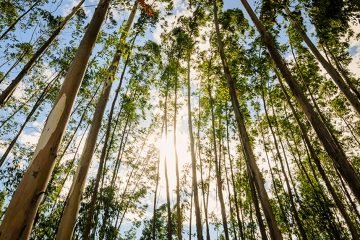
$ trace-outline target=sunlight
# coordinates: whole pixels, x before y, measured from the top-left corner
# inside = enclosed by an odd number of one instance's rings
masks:
[[[164,162],[166,157],[170,192],[171,196],[176,188],[176,164],[174,146],[174,138],[173,131],[168,131],[167,138],[164,133],[161,138],[158,142],[158,148],[160,151],[160,180],[159,185],[163,187],[164,194],[160,193],[160,198],[164,198],[166,197],[165,193],[166,189]],[[180,175],[183,170],[184,165],[190,162],[190,155],[188,147],[188,136],[183,133],[178,129],[177,132],[177,147]]]

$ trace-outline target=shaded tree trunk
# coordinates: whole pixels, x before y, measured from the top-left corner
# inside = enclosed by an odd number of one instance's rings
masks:
[[[292,210],[292,213],[295,219],[300,234],[302,239],[306,240],[308,239],[303,225],[295,205],[294,198],[289,181],[288,177],[286,173],[282,157],[281,156],[278,144],[272,124],[268,114],[267,105],[265,101],[264,91],[262,94],[262,99],[265,112],[265,114],[269,127],[270,131],[272,135],[277,155],[280,162],[281,170],[283,174],[288,192],[290,201],[290,205]]]
[[[174,120],[173,125],[174,137],[173,142],[175,159],[176,170],[175,168],[176,174],[176,203],[177,223],[177,239],[180,240],[182,239],[182,224],[181,209],[180,200],[181,202],[180,195],[180,179],[179,166],[179,162],[177,148],[177,133],[176,135],[177,127],[177,100],[178,80],[178,74],[176,69],[175,83],[174,88]]]

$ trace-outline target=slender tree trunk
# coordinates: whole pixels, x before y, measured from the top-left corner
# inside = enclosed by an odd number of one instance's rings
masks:
[[[281,170],[283,174],[288,192],[289,196],[290,204],[292,211],[292,213],[295,219],[300,234],[302,239],[306,240],[308,239],[303,225],[295,205],[294,198],[289,181],[288,177],[286,173],[282,157],[281,156],[278,144],[273,127],[268,114],[267,105],[265,101],[264,91],[262,94],[262,99],[265,112],[265,114],[269,127],[270,131],[272,135],[277,155],[280,162]]]
[[[118,66],[125,48],[124,44],[135,15],[137,7],[137,0],[134,5],[124,30],[120,37],[120,40],[111,64],[108,69],[106,78],[103,89],[97,103],[93,117],[91,126],[80,161],[79,165],[70,190],[62,218],[57,233],[57,239],[70,239],[72,235],[80,205],[82,193],[84,189],[86,177],[88,172],[93,154],[96,141],[101,125],[103,116],[109,97],[112,86]],[[106,130],[106,135],[103,150],[101,154],[99,167],[94,186],[88,217],[88,221],[85,227],[83,239],[89,239],[90,228],[91,226],[100,181],[107,147],[107,141],[110,134],[110,127],[108,126]],[[108,117],[112,119],[112,114]]]
[[[278,187],[275,181],[275,175],[271,166],[269,157],[268,152],[266,147],[265,136],[262,128],[260,125],[260,132],[262,137],[264,148],[265,154],[269,169],[273,186],[276,200],[279,206],[283,219],[284,223],[287,228],[289,236],[290,239],[292,234],[288,218],[286,212],[284,208],[284,205],[280,198],[279,193]],[[278,168],[276,162],[274,161],[276,165],[276,168]]]
[[[1,40],[14,28],[17,23],[38,5],[41,1],[42,0],[38,0],[36,1],[30,6],[28,10],[27,10],[16,19],[5,31],[1,34],[0,39]]]
[[[260,207],[255,187],[255,179],[251,176],[249,174],[248,179],[249,177],[249,183],[252,197],[255,209],[257,219],[259,226],[261,236],[262,240],[268,240],[265,228],[265,223],[264,225],[263,219],[261,215]],[[248,171],[251,175],[251,171],[249,170]]]
[[[166,201],[167,213],[167,239],[170,240],[172,239],[172,226],[171,207],[170,198],[169,183],[168,178],[167,159],[167,155],[165,151],[164,156],[164,165],[165,177],[166,197],[167,203]],[[168,131],[168,123],[167,114],[168,110],[167,108],[168,100],[169,84],[168,79],[166,83],[165,97],[164,114],[165,134],[165,143],[167,143],[168,139],[167,135]]]
[[[41,202],[55,164],[55,161],[59,146],[63,136],[74,101],[86,70],[88,61],[97,38],[99,31],[104,20],[110,4],[110,0],[101,0],[97,8],[77,51],[74,59],[70,67],[54,106],[48,117],[31,162],[11,200],[3,221],[0,227],[0,237],[3,239],[28,239],[31,231],[32,226],[38,207]]]
[[[348,73],[341,64],[338,59],[334,54],[329,48],[325,42],[325,47],[323,47],[326,57],[328,52],[335,63],[335,64],[337,68],[340,72],[343,78],[346,82],[350,88],[354,93],[357,97],[359,100],[360,98],[360,93],[359,91],[353,83],[350,77],[349,71]]]
[[[192,234],[192,230],[191,232],[192,228],[192,208],[194,193],[193,189],[191,189],[190,205],[190,213],[189,228],[189,240],[191,240]]]
[[[228,195],[229,207],[230,212],[229,212],[232,228],[233,233],[234,235],[234,239],[237,240],[238,240],[237,234],[235,226],[238,225],[235,220],[234,217],[234,211],[231,198],[230,182],[228,174],[228,170],[226,166],[226,156],[225,151],[223,151],[224,155],[224,167],[226,180],[227,186]],[[229,149],[228,150],[229,152]]]
[[[359,234],[346,210],[346,209],[332,185],[323,168],[320,160],[317,155],[315,150],[312,145],[307,133],[306,129],[304,125],[299,118],[298,115],[284,86],[281,79],[279,78],[280,85],[284,94],[285,94],[286,100],[298,125],[301,131],[304,140],[309,150],[311,158],[313,159],[321,176],[324,181],[327,188],[335,202],[349,229],[353,238],[356,239],[360,239]]]
[[[341,146],[337,144],[323,122],[321,120],[318,113],[314,109],[302,91],[300,87],[293,77],[286,64],[275,46],[275,42],[270,34],[262,24],[246,0],[240,0],[260,33],[263,41],[276,65],[279,69],[291,90],[314,129],[328,154],[333,160],[335,165],[348,184],[359,201],[360,201],[360,179],[349,162]]]
[[[240,217],[239,202],[237,192],[237,190],[235,190],[236,185],[233,168],[233,161],[231,155],[230,149],[229,130],[229,118],[228,113],[227,111],[226,118],[226,135],[227,143],[228,155],[230,167],[230,171],[234,200],[236,215],[240,237],[241,240],[245,240],[245,236],[243,228],[243,225]]]
[[[189,53],[187,61],[187,102],[188,120],[188,124],[190,143],[190,147],[192,171],[192,184],[194,199],[195,214],[196,220],[197,239],[199,240],[203,240],[202,225],[200,208],[197,181],[197,168],[195,152],[195,146],[192,126],[191,99],[190,77],[190,68],[191,54]]]
[[[174,88],[174,122],[173,122],[174,140],[173,144],[174,148],[175,162],[176,167],[175,172],[176,170],[176,201],[177,221],[177,238],[178,240],[182,240],[182,224],[181,209],[180,200],[181,202],[180,195],[180,179],[179,166],[179,162],[177,148],[177,132],[176,134],[177,128],[177,100],[178,80],[178,74],[176,69],[175,83]],[[178,67],[178,63],[177,66],[175,67]]]
[[[244,118],[240,110],[240,105],[237,98],[234,80],[231,76],[230,70],[227,64],[225,57],[224,47],[221,38],[217,14],[217,6],[216,1],[213,1],[214,11],[214,18],[216,30],[218,48],[220,55],[223,67],[224,75],[227,80],[232,103],[235,114],[240,135],[241,142],[244,149],[245,158],[250,171],[249,175],[252,175],[254,180],[255,180],[254,184],[257,190],[269,228],[272,239],[281,240],[282,236],[274,215],[273,211],[270,204],[269,198],[265,189],[263,180],[262,175],[256,163],[255,157],[251,146],[248,134],[246,129],[245,122]]]
[[[225,238],[227,240],[229,240],[229,232],[227,222],[225,206],[223,194],[222,190],[223,188],[221,176],[221,170],[220,165],[221,167],[220,157],[217,152],[216,135],[215,125],[214,106],[214,100],[212,97],[210,83],[208,83],[208,89],[209,101],[211,113],[212,134],[212,135],[214,143],[214,158],[216,178],[218,194],[220,204],[222,220],[224,230]]]
[[[201,129],[201,118],[202,120],[201,113],[201,92],[199,92],[198,107],[198,127],[197,131],[198,149],[198,154],[200,166],[200,178],[201,182],[202,198],[204,209],[204,213],[206,229],[206,240],[210,240],[210,233],[208,217],[208,211],[206,197],[206,191],[204,183],[204,172],[203,161],[201,153],[201,143],[200,145],[201,139],[200,135]],[[211,166],[211,162],[210,160],[209,168],[209,172],[210,172]],[[210,75],[208,71],[208,79],[207,79],[209,82]],[[201,83],[200,81],[199,88],[200,89],[201,87]],[[208,182],[208,187],[210,184],[210,179]]]
[[[59,26],[51,35],[45,43],[35,52],[31,58],[22,69],[20,72],[6,89],[4,89],[0,96],[0,106],[4,105],[4,104],[11,96],[18,85],[26,75],[32,68],[38,59],[44,54],[60,33],[61,31],[70,20],[81,7],[84,1],[85,0],[81,0],[73,9],[70,14],[66,16]]]
[[[2,166],[6,159],[8,155],[14,146],[23,130],[28,122],[31,120],[34,114],[38,108],[43,102],[46,98],[51,92],[49,90],[53,84],[58,78],[56,77],[50,82],[45,87],[43,91],[40,95],[29,113],[26,118],[24,122],[21,126],[17,133],[9,145],[0,159],[0,167]]]
[[[160,173],[159,169],[160,165],[161,155],[159,151],[159,156],[157,164],[156,180],[155,187],[154,195],[153,208],[153,213],[152,230],[152,240],[156,240],[156,212],[157,198],[157,194],[159,183],[160,177]],[[164,120],[161,129],[160,138],[162,137],[164,128]]]

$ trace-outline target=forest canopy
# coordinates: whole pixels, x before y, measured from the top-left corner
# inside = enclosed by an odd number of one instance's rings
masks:
[[[35,239],[114,239],[169,240],[195,239],[199,240],[296,239],[308,240],[339,239],[360,240],[360,0],[103,0],[0,0],[0,240]]]

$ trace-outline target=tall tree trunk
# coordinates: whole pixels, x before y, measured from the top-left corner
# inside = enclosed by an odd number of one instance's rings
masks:
[[[39,205],[42,199],[54,167],[59,145],[62,139],[75,98],[77,94],[86,70],[88,61],[97,38],[99,31],[104,20],[110,4],[110,0],[101,0],[88,27],[66,76],[62,87],[52,110],[49,115],[30,164],[11,200],[3,221],[0,227],[0,237],[4,239],[28,239],[31,231],[33,222]]]
[[[166,197],[167,203],[166,201],[167,213],[167,239],[170,240],[172,239],[172,226],[171,207],[170,197],[169,182],[168,178],[167,159],[167,155],[165,150],[164,157],[164,163],[165,179]],[[165,133],[165,143],[167,144],[168,139],[167,135],[168,131],[168,122],[167,115],[168,109],[167,107],[168,101],[169,83],[167,78],[165,93],[164,115]]]
[[[154,195],[153,207],[153,211],[152,228],[152,240],[156,240],[156,211],[157,199],[157,195],[159,183],[160,177],[160,173],[159,169],[160,165],[161,155],[159,151],[159,155],[157,165],[156,179]],[[161,129],[160,138],[162,137],[164,128],[164,120]]]
[[[105,134],[104,146],[103,146],[100,157],[100,162],[97,175],[98,178],[95,179],[95,185],[91,199],[87,220],[84,230],[84,238],[90,237],[90,231],[93,224],[93,220],[95,211],[96,199],[97,201],[98,190],[100,186],[100,178],[103,183],[105,175],[103,172],[105,172],[106,166],[106,161],[111,147],[113,143],[113,139],[114,133],[118,124],[123,107],[123,104],[121,105],[120,110],[116,118],[114,128],[111,134],[111,125],[113,121],[113,117],[115,108],[117,102],[124,77],[125,72],[128,64],[129,59],[129,55],[128,55],[125,62],[119,82],[119,84],[116,90],[115,95],[112,102],[108,119]],[[125,33],[122,33],[118,47],[120,49],[118,53],[120,57],[118,60],[119,64],[124,48],[124,43],[129,29],[127,28],[128,24],[126,26]],[[124,131],[125,131],[129,121],[129,115],[126,119],[125,127]],[[112,87],[112,82],[111,82],[109,87],[110,91]],[[108,99],[110,92],[107,92],[108,96],[107,97]],[[129,15],[129,19],[134,16]],[[100,191],[100,196],[102,195],[102,191]],[[136,35],[133,40],[134,42]],[[104,226],[106,223],[104,221]]]
[[[27,10],[16,19],[5,31],[1,34],[0,39],[1,40],[14,28],[17,23],[38,5],[41,1],[42,0],[38,0],[36,1],[30,6],[28,10]]]
[[[275,175],[271,166],[269,157],[268,152],[266,147],[265,136],[262,128],[260,125],[260,132],[261,134],[264,147],[264,150],[266,158],[270,172],[272,182],[274,189],[275,197],[280,209],[280,211],[282,215],[284,223],[287,228],[289,236],[290,239],[291,237],[291,230],[288,218],[286,212],[284,208],[284,204],[283,204],[279,195],[279,192],[278,187],[275,181]],[[276,165],[276,168],[278,168],[276,162],[274,161]]]
[[[179,166],[179,162],[177,148],[177,106],[177,99],[178,81],[178,77],[177,68],[179,64],[177,62],[174,90],[174,120],[173,125],[174,137],[173,142],[175,159],[176,170],[175,168],[176,174],[176,202],[177,222],[177,238],[178,240],[182,240],[182,224],[181,209],[180,200],[181,202],[180,195],[180,179]]]
[[[192,216],[193,200],[193,188],[191,192],[190,205],[190,210],[189,225],[189,240],[193,239],[192,238]]]
[[[238,226],[239,233],[240,237],[241,240],[245,240],[245,236],[243,228],[243,220],[242,222],[240,216],[240,212],[239,205],[241,206],[241,202],[239,203],[238,195],[237,194],[236,185],[233,168],[233,160],[231,156],[230,148],[229,131],[229,116],[227,111],[226,118],[226,135],[228,154],[230,169],[230,171],[234,200],[236,215]]]
[[[204,209],[204,213],[206,229],[206,240],[210,240],[210,233],[208,215],[208,209],[207,207],[208,205],[206,200],[207,192],[205,188],[204,179],[204,172],[203,161],[201,153],[201,143],[200,145],[201,139],[200,135],[201,129],[201,118],[202,120],[201,113],[201,92],[199,92],[198,107],[198,122],[197,137],[198,143],[197,145],[198,149],[198,153],[200,168],[200,178],[201,182],[202,198]],[[210,173],[211,165],[211,160],[208,168],[209,170]],[[208,71],[208,75],[207,79],[209,82],[210,75]],[[201,81],[199,84],[199,90],[201,87]],[[208,188],[210,185],[210,179],[208,182]]]
[[[262,240],[268,240],[265,228],[265,223],[264,225],[263,219],[261,215],[260,206],[258,200],[258,198],[255,187],[255,179],[250,175],[248,175],[249,182],[251,193],[251,197],[253,201],[255,209],[257,221],[258,221],[260,232]],[[251,171],[249,170],[248,169],[248,173],[251,174]]]
[[[350,187],[358,200],[360,201],[360,179],[349,162],[343,150],[340,145],[338,145],[326,127],[325,123],[321,121],[320,117],[302,91],[300,87],[293,77],[285,62],[278,51],[275,45],[275,41],[260,21],[246,0],[240,0],[251,18],[262,37],[263,42],[266,46],[271,56],[284,78],[308,119],[309,120],[328,154],[333,160],[335,165]]]
[[[244,149],[245,158],[250,171],[249,175],[253,176],[255,186],[257,190],[269,228],[272,239],[281,240],[282,236],[274,215],[273,211],[270,204],[269,198],[265,189],[263,180],[262,175],[256,163],[255,157],[251,146],[248,134],[246,129],[245,122],[244,118],[240,110],[240,105],[237,98],[235,86],[235,83],[231,75],[225,56],[224,48],[220,32],[217,14],[217,6],[216,1],[213,1],[214,13],[214,18],[216,30],[218,48],[220,55],[222,63],[224,74],[227,80],[232,103],[235,114],[240,135],[241,142]]]
[[[316,153],[316,152],[311,143],[311,141],[307,133],[306,129],[304,125],[299,118],[298,115],[284,86],[281,79],[279,78],[280,85],[285,96],[288,104],[297,123],[300,129],[303,138],[309,150],[311,158],[313,159],[321,176],[324,181],[327,188],[335,202],[335,203],[344,219],[350,231],[353,238],[358,239],[360,238],[359,234],[346,210],[346,209],[332,185],[323,168],[321,162]]]
[[[57,239],[70,239],[72,235],[81,201],[81,197],[85,186],[86,177],[89,169],[97,138],[101,125],[103,116],[118,67],[120,61],[125,48],[125,41],[134,18],[137,8],[137,0],[133,6],[124,30],[121,35],[114,57],[107,71],[106,81],[104,81],[104,86],[96,106],[88,136],[84,148],[77,171],[72,184],[66,203],[63,215],[57,233]],[[94,186],[88,217],[90,224],[86,224],[84,232],[84,239],[89,239],[89,235],[95,206],[102,169],[104,162],[107,145],[108,136],[110,135],[110,128],[108,124],[103,150],[101,154],[99,167]],[[112,114],[108,117],[112,119]]]
[[[295,205],[294,198],[289,181],[288,177],[286,173],[282,157],[279,148],[278,144],[272,124],[268,114],[267,105],[265,101],[265,94],[263,90],[262,95],[263,106],[265,111],[265,115],[267,120],[270,131],[272,135],[277,155],[280,162],[281,170],[283,174],[288,192],[289,196],[290,204],[292,211],[292,213],[295,219],[300,234],[302,239],[306,240],[308,239],[303,225]]]
[[[218,156],[217,149],[217,143],[216,145],[217,140],[215,126],[214,105],[214,100],[212,96],[211,91],[210,83],[208,83],[208,91],[211,114],[212,133],[214,148],[214,158],[216,178],[218,194],[220,204],[222,220],[224,230],[225,238],[227,240],[229,240],[229,232],[227,222],[225,206],[223,194],[222,190],[223,188],[221,176],[221,167],[220,169],[221,164],[220,160],[221,158],[219,154]]]
[[[190,76],[190,67],[191,55],[189,52],[187,62],[187,100],[188,122],[188,126],[190,142],[191,163],[192,167],[192,184],[194,200],[195,214],[196,221],[197,239],[199,240],[203,240],[202,225],[200,208],[197,181],[197,168],[195,152],[195,146],[192,126],[191,99]]]
[[[352,81],[352,80],[348,71],[345,69],[344,68],[335,55],[329,48],[327,44],[325,42],[325,48],[323,45],[323,49],[326,56],[327,56],[327,53],[331,55],[330,56],[333,60],[334,61],[337,68],[340,72],[343,78],[349,86],[351,90],[355,93],[358,99],[360,99],[360,93]]]
[[[226,166],[226,155],[225,151],[223,151],[224,159],[224,167],[226,180],[228,196],[229,206],[229,213],[231,222],[232,230],[234,235],[234,239],[237,240],[238,240],[237,233],[235,226],[238,225],[235,220],[234,217],[234,211],[231,198],[230,182],[228,174],[228,170]],[[229,149],[228,150],[229,152]]]
[[[32,68],[38,59],[44,54],[60,33],[61,31],[64,27],[76,13],[81,7],[84,1],[85,0],[81,0],[72,10],[70,14],[66,16],[62,22],[60,24],[50,36],[46,42],[34,53],[30,59],[6,89],[4,89],[0,96],[0,106],[4,105],[4,104],[11,96],[18,85],[26,75]]]
[[[356,95],[352,92],[350,88],[343,79],[339,73],[333,65],[325,59],[317,48],[308,36],[302,27],[299,23],[295,18],[289,8],[285,5],[285,11],[290,21],[294,27],[300,34],[300,35],[313,54],[320,63],[331,77],[335,83],[351,104],[358,114],[360,114],[360,102]]]

